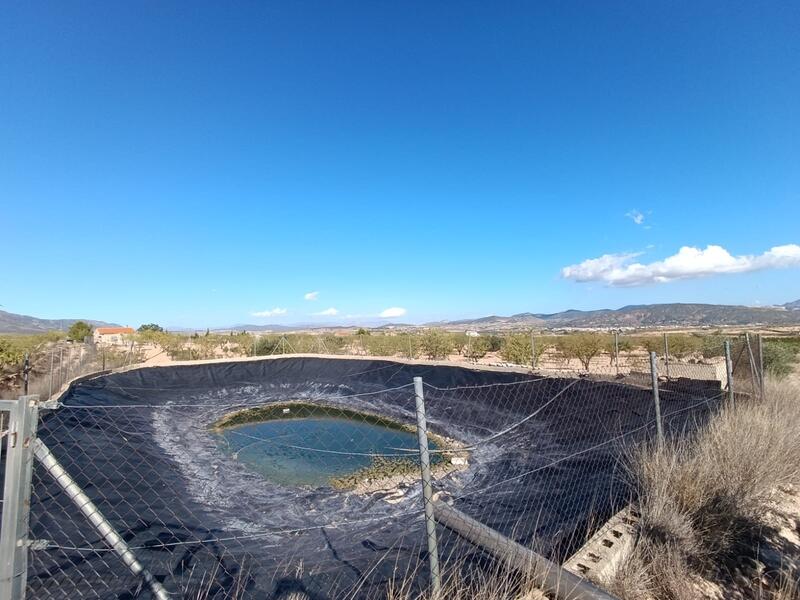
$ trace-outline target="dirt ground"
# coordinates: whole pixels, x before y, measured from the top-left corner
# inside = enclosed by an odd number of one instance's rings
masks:
[[[755,558],[743,560],[739,568],[729,573],[730,583],[724,586],[700,578],[694,583],[698,600],[750,600],[754,598],[772,598],[765,592],[758,591],[762,585],[769,587],[770,580],[782,571],[797,574],[800,569],[800,489],[787,487],[776,490],[772,509],[763,517],[764,539],[756,553]],[[785,598],[795,598],[793,594]]]

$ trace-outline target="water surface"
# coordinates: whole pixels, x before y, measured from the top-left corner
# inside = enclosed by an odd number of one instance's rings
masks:
[[[227,428],[218,433],[218,442],[222,448],[251,469],[268,479],[281,485],[320,486],[330,485],[330,479],[344,476],[371,465],[374,457],[384,455],[390,459],[406,458],[416,461],[419,454],[402,451],[407,450],[417,451],[417,433],[349,418],[320,416],[294,419],[280,419],[246,424]]]

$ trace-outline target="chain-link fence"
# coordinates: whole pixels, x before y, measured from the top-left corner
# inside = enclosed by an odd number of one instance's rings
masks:
[[[658,355],[637,351],[597,352],[577,369],[552,368],[543,360],[533,374],[370,360],[287,358],[121,371],[76,382],[55,404],[11,403],[10,431],[17,432],[20,406],[42,408],[34,436],[7,435],[2,469],[7,486],[26,486],[8,467],[11,459],[31,464],[30,517],[10,519],[4,499],[2,534],[7,545],[21,543],[28,564],[20,571],[19,552],[3,572],[10,586],[21,579],[32,598],[289,598],[380,597],[398,581],[417,591],[428,588],[436,571],[474,573],[486,566],[487,551],[470,527],[484,527],[558,565],[571,555],[606,519],[629,501],[622,464],[626,448],[656,437],[691,435],[729,395],[727,372],[734,372],[733,387],[752,394],[752,385],[732,363],[744,344],[752,379],[761,380],[756,351],[751,362],[746,340],[733,345],[727,367],[721,339],[721,369],[680,359],[676,350]],[[441,525],[444,510],[455,511],[463,526]],[[421,482],[420,462],[429,466],[430,495]]]
[[[27,394],[37,395],[41,398],[49,398],[61,395],[72,381],[86,375],[138,365],[146,361],[148,357],[147,349],[132,341],[116,345],[61,340],[45,343],[25,354],[24,358],[17,365],[10,365],[16,373],[12,373],[11,383],[0,390],[0,397],[13,398]]]

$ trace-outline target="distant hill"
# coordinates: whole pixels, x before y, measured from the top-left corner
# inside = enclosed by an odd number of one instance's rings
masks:
[[[800,300],[796,300],[796,301],[786,303],[782,306],[788,310],[800,310]]]
[[[238,324],[228,327],[215,329],[215,331],[235,331],[258,332],[272,331],[273,332],[285,332],[292,331],[302,328],[298,326],[290,326],[274,324],[261,325],[251,324]]]
[[[112,326],[118,326],[116,324],[87,319],[42,319],[26,315],[21,315],[0,310],[0,333],[8,333],[29,334],[42,333],[50,331],[67,330],[75,321],[82,320],[95,327]]]
[[[800,300],[777,307],[753,307],[726,305],[673,303],[669,304],[631,305],[616,309],[604,309],[591,311],[569,310],[557,313],[522,313],[506,317],[496,316],[431,323],[427,325],[451,328],[455,327],[482,330],[506,330],[533,327],[556,328],[641,328],[652,327],[776,325],[791,325],[800,324]]]
[[[603,309],[587,311],[569,310],[556,313],[536,313],[526,312],[508,316],[491,315],[486,317],[427,323],[426,326],[456,329],[495,330],[515,330],[531,328],[636,328],[659,327],[703,327],[761,325],[765,326],[786,325],[800,325],[800,299],[780,306],[762,307],[682,303],[641,305],[631,305],[616,309]],[[50,331],[67,330],[76,320],[83,320],[94,327],[117,326],[116,324],[87,319],[44,319],[7,312],[0,310],[0,333],[40,333]],[[215,331],[284,332],[304,330],[352,328],[356,325],[306,324],[283,325],[273,324],[260,325],[250,324],[239,324],[226,329],[216,328]],[[414,326],[397,323],[374,325],[380,329],[408,328]],[[182,328],[167,328],[172,331],[182,331]]]

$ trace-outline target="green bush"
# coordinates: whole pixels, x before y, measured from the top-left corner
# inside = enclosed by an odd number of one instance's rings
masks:
[[[725,355],[724,344],[725,340],[723,336],[715,334],[714,335],[704,336],[701,338],[700,351],[704,358],[712,358],[721,357]]]
[[[668,342],[670,355],[680,358],[683,358],[702,351],[703,347],[703,339],[697,335],[691,334],[668,334]]]
[[[452,340],[448,334],[439,330],[431,329],[422,335],[421,342],[421,347],[422,351],[429,359],[436,360],[440,360],[446,358],[452,350]]]
[[[583,366],[585,370],[588,370],[592,359],[603,351],[606,347],[606,341],[603,335],[595,333],[584,332],[567,335],[557,338],[556,347],[562,355],[569,359],[578,359]]]
[[[48,332],[48,333],[32,335],[16,335],[12,334],[0,336],[0,367],[7,367],[21,365],[23,361],[25,354],[29,354],[32,360],[37,353],[43,351],[49,343],[57,341],[64,338],[64,334],[60,332]]]
[[[764,368],[766,372],[775,377],[782,378],[790,374],[793,370],[798,359],[798,347],[790,341],[782,340],[764,340],[763,354]]]
[[[79,342],[83,342],[85,338],[91,336],[93,330],[90,325],[83,321],[76,321],[69,329],[67,333],[68,338]]]
[[[385,335],[377,334],[379,335],[371,335],[363,337],[362,340],[366,353],[373,356],[393,356],[400,353],[400,346],[399,342],[395,336]]]
[[[514,334],[505,338],[505,342],[501,351],[501,356],[504,361],[520,365],[532,365],[531,357],[532,353],[531,338],[530,334]],[[542,336],[537,336],[534,343],[536,354],[536,364],[542,355],[550,344],[550,339]]]
[[[489,351],[492,343],[488,337],[474,337],[469,339],[463,353],[466,358],[475,362],[484,357]]]

